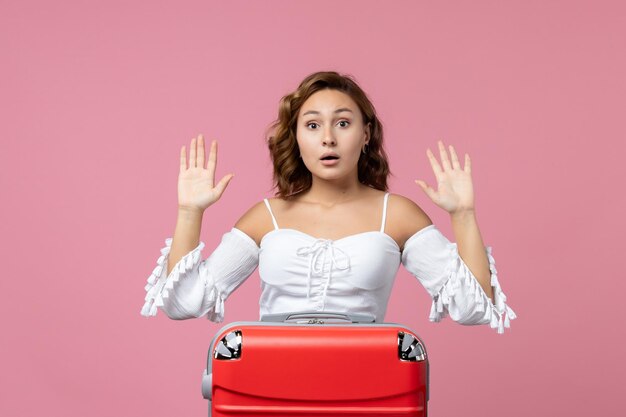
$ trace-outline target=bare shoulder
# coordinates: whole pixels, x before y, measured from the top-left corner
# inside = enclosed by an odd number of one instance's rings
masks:
[[[388,202],[388,211],[386,223],[386,228],[390,234],[393,234],[402,249],[407,239],[418,231],[432,224],[432,220],[415,202],[408,198],[398,194],[390,194]]]
[[[260,242],[263,236],[269,231],[273,229],[273,225],[271,217],[267,208],[265,205],[264,201],[259,201],[247,210],[239,219],[234,226],[236,228],[242,231],[252,238],[256,242],[257,246],[260,246]]]

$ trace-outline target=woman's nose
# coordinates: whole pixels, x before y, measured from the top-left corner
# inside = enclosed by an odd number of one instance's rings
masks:
[[[323,143],[325,145],[330,145],[328,144],[336,145],[336,141],[331,127],[327,127],[324,132]]]

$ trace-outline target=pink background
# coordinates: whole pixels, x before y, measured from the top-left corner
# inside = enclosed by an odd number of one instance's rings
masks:
[[[328,69],[353,74],[374,102],[384,124],[392,172],[391,191],[416,200],[450,239],[454,239],[447,214],[433,204],[413,181],[419,177],[432,184],[435,179],[424,152],[440,138],[472,156],[478,220],[484,240],[493,247],[502,286],[519,317],[502,336],[487,326],[467,327],[449,321],[429,323],[430,299],[417,280],[401,266],[385,320],[414,328],[426,341],[432,366],[430,410],[433,416],[618,415],[618,388],[624,384],[624,326],[620,304],[624,298],[623,239],[625,228],[624,167],[626,72],[626,10],[620,1],[476,1],[472,2],[360,1],[33,2],[4,0],[0,5],[0,56],[2,235],[0,416],[203,416],[207,403],[200,395],[201,376],[212,335],[227,322],[258,319],[259,278],[257,272],[226,301],[224,324],[203,320],[171,321],[161,312],[152,320],[140,316],[146,280],[176,222],[178,150],[200,132],[220,143],[218,178],[232,171],[236,175],[220,201],[206,212],[202,232],[206,258],[247,207],[272,194],[270,160],[261,134],[277,113],[278,100],[311,72]]]

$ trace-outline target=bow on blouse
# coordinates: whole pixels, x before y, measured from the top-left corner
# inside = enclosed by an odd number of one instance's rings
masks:
[[[298,256],[310,256],[309,263],[309,267],[307,277],[307,298],[310,298],[311,278],[314,273],[318,276],[322,276],[324,271],[324,266],[327,258],[330,254],[330,266],[324,287],[322,296],[324,301],[330,281],[331,275],[333,268],[341,270],[345,270],[350,268],[350,259],[346,253],[333,245],[333,241],[328,239],[317,239],[312,245],[298,248],[297,253]],[[344,262],[341,264],[335,254],[340,254]],[[322,263],[318,269],[318,258],[322,255]]]

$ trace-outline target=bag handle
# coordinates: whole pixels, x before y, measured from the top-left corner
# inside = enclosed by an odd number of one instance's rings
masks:
[[[321,311],[304,311],[302,312],[279,313],[262,315],[260,320],[263,322],[290,322],[314,324],[318,323],[322,324],[326,322],[331,323],[341,322],[356,323],[375,323],[375,317],[370,315],[358,314],[352,314],[340,312]]]

